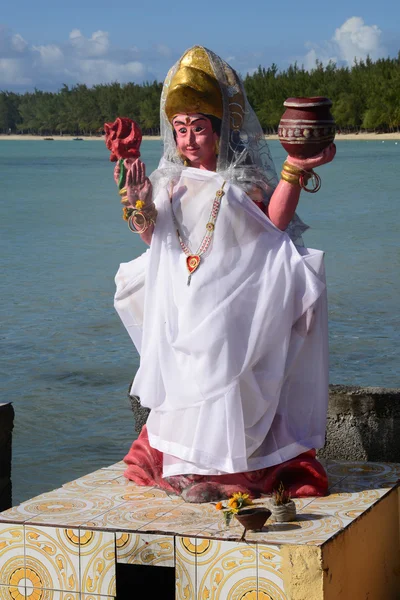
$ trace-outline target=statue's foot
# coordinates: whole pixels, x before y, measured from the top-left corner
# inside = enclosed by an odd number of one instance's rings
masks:
[[[228,498],[238,492],[248,493],[248,489],[244,487],[236,485],[226,485],[214,482],[206,481],[204,482],[194,483],[181,491],[181,496],[186,502],[195,503],[219,502]]]

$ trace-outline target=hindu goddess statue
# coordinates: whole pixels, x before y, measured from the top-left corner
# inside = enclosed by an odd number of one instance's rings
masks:
[[[161,97],[161,129],[165,148],[158,169],[147,178],[144,164],[138,159],[124,161],[128,171],[122,200],[130,210],[129,225],[150,247],[137,259],[121,265],[116,277],[115,306],[140,355],[140,365],[130,391],[150,411],[147,423],[126,457],[126,477],[142,485],[155,485],[193,502],[216,501],[235,492],[270,493],[281,481],[292,496],[323,495],[327,492],[327,476],[314,451],[324,444],[328,390],[328,363],[326,291],[322,252],[305,248],[300,237],[307,227],[295,213],[300,194],[314,174],[313,168],[333,160],[335,149],[333,144],[318,156],[302,159],[287,156],[279,181],[259,122],[248,101],[240,78],[226,62],[204,47],[196,46],[187,51],[167,74]]]

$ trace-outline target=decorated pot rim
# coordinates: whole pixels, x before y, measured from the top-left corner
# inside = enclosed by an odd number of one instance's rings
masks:
[[[304,108],[322,106],[332,106],[332,101],[325,97],[299,97],[297,98],[289,98],[282,104],[288,108]]]

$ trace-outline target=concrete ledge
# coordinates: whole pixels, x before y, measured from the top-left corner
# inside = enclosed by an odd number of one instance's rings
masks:
[[[354,460],[400,462],[400,389],[330,385],[326,441],[324,448],[319,453],[319,457],[343,460]]]

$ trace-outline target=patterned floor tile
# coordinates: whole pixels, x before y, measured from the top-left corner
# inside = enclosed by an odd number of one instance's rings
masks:
[[[140,532],[145,531],[174,533],[180,535],[191,537],[196,535],[200,535],[206,525],[215,518],[215,506],[208,504],[196,504],[184,503],[144,525],[140,528]]]
[[[265,545],[259,544],[256,546],[257,558],[257,600],[288,600],[284,590],[282,576],[282,558],[279,546],[275,545]]]
[[[123,476],[119,475],[117,478],[110,479],[106,484],[106,485],[113,486],[117,486],[126,488],[128,492],[130,489],[137,488],[138,490],[147,491],[154,489],[153,486],[138,486],[134,483]]]
[[[168,494],[163,490],[155,488],[148,488],[140,486],[135,486],[130,489],[128,488],[124,494],[123,499],[127,501],[139,499],[139,500],[144,499],[151,501],[170,501],[179,504],[185,503],[181,497],[176,495]]]
[[[357,475],[358,476],[365,476],[372,480],[373,479],[377,481],[389,478],[400,478],[400,465],[393,463],[365,462],[361,461],[328,461],[327,467],[328,477],[333,476],[338,477],[342,476],[345,477]]]
[[[317,497],[311,496],[313,497],[296,498],[292,498],[295,503],[297,512],[299,512],[305,508],[309,504]],[[253,504],[257,507],[260,506],[264,507],[268,507],[272,496],[263,496],[263,497],[253,500]]]
[[[109,498],[118,503],[133,501],[138,502],[150,502],[154,505],[159,505],[160,503],[164,503],[178,505],[183,504],[184,500],[178,496],[169,496],[164,491],[154,488],[149,488],[138,486],[131,484],[124,486],[118,484],[115,486],[106,486],[96,490],[96,495],[104,495]]]
[[[111,600],[110,597],[98,595],[99,594],[86,594],[82,593],[80,596],[80,600]]]
[[[207,524],[198,535],[202,538],[209,538],[217,540],[240,541],[243,535],[243,527],[237,522],[234,519],[229,526],[226,526],[222,519],[217,523]]]
[[[359,481],[357,485],[353,484],[349,485],[346,479],[333,488],[332,493],[327,497],[315,499],[312,503],[307,506],[306,511],[312,514],[314,511],[323,512],[330,515],[335,514],[339,515],[348,511],[351,512],[355,511],[359,514],[367,509],[392,490],[392,487],[371,489],[368,481]],[[356,489],[359,491],[354,491]]]
[[[246,532],[246,541],[251,542],[257,542],[269,545],[282,544],[295,544],[299,545],[306,544],[320,544],[326,541],[333,535],[348,525],[351,519],[345,518],[341,518],[334,514],[327,514],[325,510],[311,512],[311,508],[298,514],[295,521],[288,523],[268,523],[262,532]]]
[[[17,587],[21,585],[21,580],[25,579],[24,550],[24,535],[23,526],[19,524],[0,523],[0,584],[6,586]],[[6,593],[4,589],[1,592]]]
[[[142,497],[140,500],[125,502],[117,507],[101,515],[82,524],[83,527],[87,527],[95,529],[118,531],[137,531],[144,526],[171,511],[178,505],[182,504],[180,497],[176,500],[168,497],[157,498],[150,498]]]
[[[85,504],[81,501],[77,499],[75,494],[67,491],[61,488],[51,492],[45,493],[33,498],[6,512],[10,517],[19,515],[20,519],[25,522],[40,514],[58,514],[63,517],[78,512],[84,508]],[[3,517],[4,513],[0,515]]]
[[[211,540],[198,540],[196,550],[196,564],[197,598],[212,598],[216,600],[224,600],[228,598],[257,598],[257,559],[256,546],[243,543]]]
[[[126,463],[122,460],[123,461],[120,461],[111,465],[101,468],[104,470],[110,471],[110,470],[122,472],[121,473],[125,471],[127,467]]]
[[[174,567],[175,562],[174,551],[174,538],[170,536],[128,533],[116,533],[116,544],[117,562],[121,563],[160,566]]]
[[[25,600],[25,585],[13,586],[6,586],[0,584],[0,600]]]
[[[321,543],[351,522],[351,518],[328,513],[322,510],[316,510],[312,512],[306,507],[303,511],[298,513],[295,521],[288,523],[275,523],[271,520],[268,520],[262,530],[257,532],[247,531],[244,535],[244,528],[234,519],[228,527],[224,526],[223,520],[206,527],[201,534],[202,536],[229,541],[240,541],[244,537],[246,542],[253,544],[255,543],[270,544],[298,544]]]
[[[26,511],[25,503],[20,505],[15,506],[0,513],[0,523],[16,523],[22,524],[31,518],[32,514]]]
[[[61,529],[53,527],[44,527],[25,525],[26,587],[41,588],[71,592],[79,592],[79,531],[71,529]]]
[[[84,523],[96,518],[119,504],[119,501],[114,501],[105,494],[94,492],[83,495],[73,493],[63,489],[59,489],[24,503],[24,511],[31,514],[29,521],[25,521],[26,524],[64,526],[72,526],[77,527]]]
[[[88,594],[111,596],[116,596],[115,566],[116,562],[115,543],[115,534],[109,532],[89,531],[85,531],[85,536],[80,542],[80,559],[81,593]]]
[[[243,533],[243,528],[234,517],[229,526],[226,526],[222,511],[215,510],[210,513],[211,519],[208,518],[208,515],[204,517],[203,527],[200,533],[196,531],[191,533],[191,535],[199,535],[202,537],[215,537],[218,539],[239,541],[242,537]],[[308,498],[294,499],[298,513],[305,510],[315,498]],[[254,505],[258,507],[268,507],[269,505],[270,497],[265,497],[254,500]],[[262,532],[260,532],[257,536],[253,536],[256,541],[260,538],[261,533],[266,533],[272,520],[268,520]],[[214,505],[208,505],[212,507]]]
[[[175,570],[176,600],[195,600],[201,597],[196,594],[196,547],[197,541],[195,538],[183,537],[176,537],[175,542]]]
[[[38,589],[27,587],[26,590],[26,600],[80,600],[80,594],[58,590]]]
[[[115,480],[121,476],[119,471],[108,471],[105,469],[100,469],[96,471],[88,474],[75,480],[63,484],[62,488],[71,491],[86,493],[88,490],[95,489],[103,485],[106,485]]]
[[[331,492],[335,492],[339,485],[341,489],[351,492],[360,491],[364,489],[390,489],[399,485],[400,481],[398,474],[392,471],[381,475],[379,478],[366,477],[365,475],[353,474],[346,477],[331,488]]]

